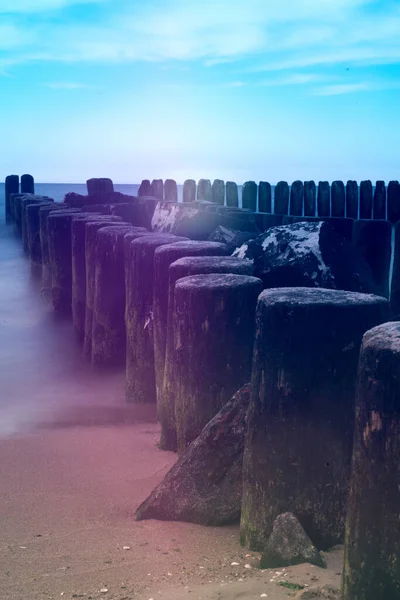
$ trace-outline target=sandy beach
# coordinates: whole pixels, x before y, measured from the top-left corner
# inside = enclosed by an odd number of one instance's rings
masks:
[[[157,447],[159,432],[157,425],[143,423],[138,425],[99,427],[78,427],[44,431],[29,435],[17,436],[0,441],[0,505],[1,523],[0,562],[1,566],[0,587],[4,600],[31,600],[63,598],[105,598],[109,600],[194,598],[211,599],[236,598],[253,599],[265,594],[271,599],[293,597],[294,590],[280,585],[280,581],[309,586],[327,584],[340,585],[341,549],[327,554],[328,570],[305,565],[285,569],[260,571],[256,567],[258,554],[248,552],[239,546],[238,527],[213,528],[184,523],[133,520],[135,508],[161,479],[177,458],[173,453],[161,452]]]

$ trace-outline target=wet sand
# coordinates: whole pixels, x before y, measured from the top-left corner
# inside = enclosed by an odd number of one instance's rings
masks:
[[[190,524],[152,521],[136,522],[133,517],[136,507],[161,480],[176,459],[175,454],[158,450],[159,428],[155,421],[155,406],[133,407],[124,404],[124,372],[92,373],[75,342],[71,322],[57,319],[46,299],[42,297],[40,279],[35,278],[28,261],[22,252],[20,240],[14,237],[11,227],[0,224],[0,581],[0,597],[5,600],[36,600],[75,597],[116,600],[162,598],[258,598],[265,593],[272,600],[293,596],[295,592],[278,584],[279,580],[308,585],[340,582],[341,550],[327,554],[329,568],[325,570],[305,565],[276,572],[245,568],[245,564],[256,565],[258,555],[240,548],[237,527],[207,528]]]

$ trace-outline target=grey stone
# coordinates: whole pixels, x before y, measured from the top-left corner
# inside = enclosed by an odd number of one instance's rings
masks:
[[[239,390],[205,426],[198,437],[184,452],[163,480],[137,510],[136,520],[155,519],[178,521],[186,521],[207,525],[224,525],[237,522],[240,518],[242,491],[242,463],[246,423],[246,414],[250,397],[250,386],[247,384]]]
[[[311,221],[270,228],[267,232],[244,244],[233,253],[234,257],[253,260],[255,276],[262,278],[265,288],[280,287],[318,287],[368,293],[379,293],[378,287],[374,280],[370,268],[364,259],[360,251],[334,232],[333,226],[324,221]]]
[[[260,568],[264,569],[271,568],[278,568],[306,563],[309,563],[321,567],[326,567],[325,561],[313,544],[296,517],[290,512],[279,515],[274,522],[272,532],[266,544],[260,563]]]

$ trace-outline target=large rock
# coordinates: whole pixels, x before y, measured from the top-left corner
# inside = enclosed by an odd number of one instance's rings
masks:
[[[274,522],[272,532],[266,544],[260,563],[260,568],[264,569],[269,568],[278,568],[305,563],[309,563],[321,567],[326,567],[325,561],[313,544],[296,517],[291,513],[285,513],[278,516]]]
[[[242,492],[242,464],[247,411],[250,397],[250,387],[247,383],[223,407],[218,413],[204,428],[198,437],[186,450],[164,479],[138,509],[136,515],[136,520],[149,519],[156,519],[176,521],[187,521],[207,525],[220,525],[237,522],[240,516]]]
[[[226,244],[232,253],[237,247],[242,245],[250,239],[253,239],[258,235],[254,232],[247,232],[235,230],[222,226],[218,226],[212,233],[209,237],[208,241],[218,242]]]
[[[315,222],[300,222],[284,226],[272,228],[255,239],[245,243],[232,254],[236,257],[253,260],[255,276],[261,278],[265,288],[284,287],[319,287],[331,289],[338,289],[357,292],[380,294],[368,265],[358,249],[336,234],[332,226],[323,220]]]

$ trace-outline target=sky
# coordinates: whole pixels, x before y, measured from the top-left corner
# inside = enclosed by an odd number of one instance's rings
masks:
[[[110,177],[117,183],[136,183],[145,178],[173,178],[182,183],[187,178],[218,178],[235,181],[324,180],[400,179],[400,0],[0,0],[0,179],[11,173],[32,173],[39,182],[82,182],[91,177]]]

